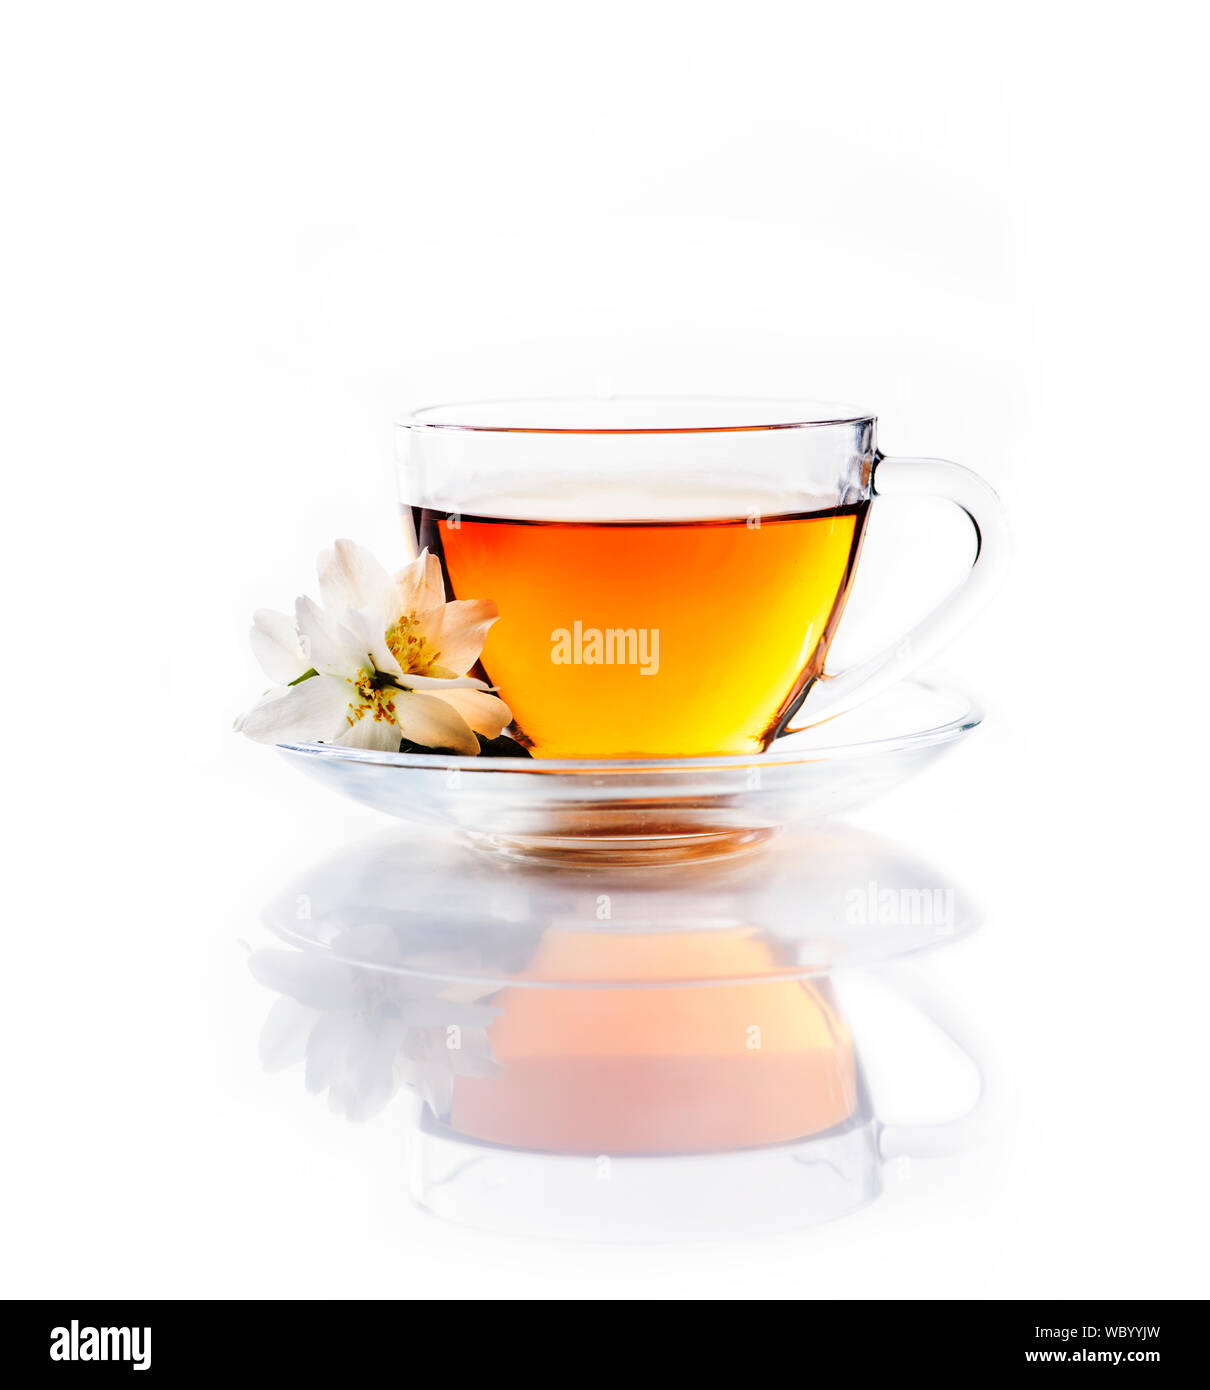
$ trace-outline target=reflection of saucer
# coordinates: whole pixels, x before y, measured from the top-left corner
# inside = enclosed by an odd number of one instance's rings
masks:
[[[301,875],[266,909],[265,922],[281,939],[334,960],[437,984],[450,979],[489,988],[507,984],[541,987],[713,983],[799,978],[886,961],[956,939],[976,927],[980,915],[969,897],[941,871],[865,831],[839,824],[787,832],[751,855],[699,864],[564,868],[487,856],[444,838],[401,831],[386,831]],[[575,954],[555,946],[562,940],[575,941]]]
[[[484,856],[436,839],[383,835],[302,876],[270,906],[265,920],[285,946],[253,952],[252,973],[280,994],[262,1035],[262,1057],[272,1067],[301,1059],[309,1089],[328,1092],[333,1108],[357,1120],[372,1117],[406,1089],[419,1107],[409,1137],[411,1195],[439,1215],[491,1229],[618,1239],[780,1229],[838,1216],[878,1194],[883,1155],[913,1145],[888,1145],[864,1080],[859,1047],[833,974],[839,967],[870,964],[950,937],[974,924],[974,911],[938,874],[861,831],[839,828],[784,836],[761,855],[704,865],[567,871]],[[946,924],[869,922],[871,902],[917,903],[939,890],[954,910]]]
[[[757,844],[786,826],[812,821],[865,804],[916,775],[982,719],[971,698],[912,679],[846,715],[776,741],[765,755],[635,761],[577,761],[395,754],[316,744],[283,745],[282,752],[310,775],[359,802],[402,819],[456,826],[481,848],[563,862],[657,863],[663,861],[711,858]]]

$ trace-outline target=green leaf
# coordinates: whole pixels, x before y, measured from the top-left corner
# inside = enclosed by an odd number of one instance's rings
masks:
[[[288,683],[291,686],[295,686],[310,678],[318,675],[316,668],[310,668],[305,672],[294,680]]]

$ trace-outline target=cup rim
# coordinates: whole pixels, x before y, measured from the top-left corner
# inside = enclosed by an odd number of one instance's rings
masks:
[[[422,407],[407,413],[397,422],[400,428],[419,431],[577,435],[683,435],[821,428],[874,424],[876,413],[848,404],[792,398],[638,395],[527,397],[469,400]],[[618,422],[606,422],[610,413]]]

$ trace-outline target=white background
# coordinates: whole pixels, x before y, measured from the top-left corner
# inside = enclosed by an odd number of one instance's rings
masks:
[[[7,17],[2,51],[6,656],[4,1041],[3,1292],[9,1295],[1204,1296],[1206,1103],[1205,672],[1205,206],[1200,22],[1186,5],[503,4],[30,5]],[[252,608],[288,605],[335,534],[403,560],[390,474],[390,422],[401,408],[449,398],[600,390],[809,395],[871,404],[886,451],[954,457],[983,473],[1006,497],[1016,534],[1015,569],[996,603],[945,660],[992,711],[982,737],[874,817],[978,892],[988,923],[932,967],[954,998],[980,1019],[1004,1082],[994,1131],[979,1151],[929,1167],[857,1217],[803,1234],[698,1248],[592,1248],[493,1238],[439,1224],[406,1202],[398,1121],[345,1124],[290,1075],[263,1075],[255,1043],[269,1001],[243,963],[263,903],[315,856],[379,828],[372,813],[333,801],[228,729],[262,684],[244,641]],[[951,542],[893,539],[881,553],[909,555],[907,569],[870,560],[865,609],[925,606]]]

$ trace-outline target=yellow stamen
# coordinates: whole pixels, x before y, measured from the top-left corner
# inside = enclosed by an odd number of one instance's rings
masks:
[[[350,700],[346,717],[350,727],[368,714],[377,722],[396,723],[394,708],[394,698],[399,692],[391,687],[381,687],[374,684],[374,672],[364,669],[357,679],[347,678],[356,693],[355,698]]]
[[[433,648],[427,636],[418,630],[420,621],[413,615],[402,615],[386,630],[386,642],[389,649],[405,673],[426,674],[439,663],[441,652]]]

